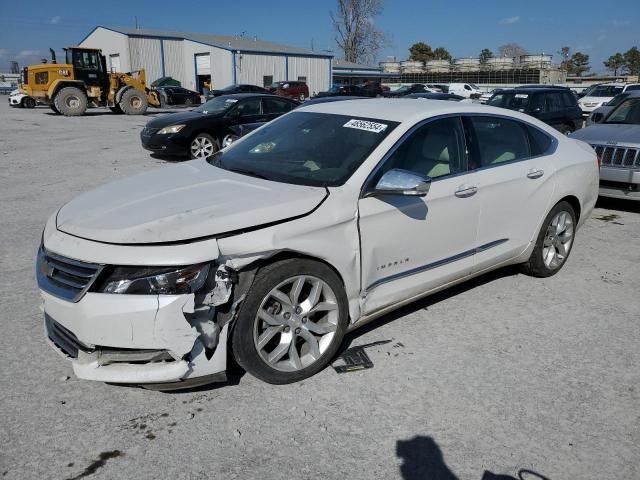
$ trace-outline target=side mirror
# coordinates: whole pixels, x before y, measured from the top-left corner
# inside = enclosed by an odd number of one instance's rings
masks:
[[[384,174],[377,184],[374,190],[368,194],[371,196],[396,195],[407,196],[415,196],[422,197],[426,196],[429,191],[431,183],[431,178],[408,171],[400,169],[392,169]]]
[[[604,118],[604,114],[600,113],[594,113],[592,116],[592,120],[594,123],[598,123],[602,122],[603,118]]]

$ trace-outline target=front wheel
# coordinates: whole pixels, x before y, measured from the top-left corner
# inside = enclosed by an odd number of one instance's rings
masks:
[[[76,87],[64,87],[56,94],[53,100],[55,108],[62,114],[65,116],[80,116],[84,114],[87,108],[88,100],[84,91]]]
[[[189,148],[190,158],[195,159],[207,159],[220,149],[218,142],[215,138],[208,134],[204,133],[200,133],[192,140]]]
[[[575,129],[571,126],[567,124],[566,124],[559,126],[558,131],[561,133],[568,136],[569,135],[575,131]]]
[[[348,323],[347,300],[341,280],[331,268],[321,263],[309,260],[293,259],[275,263],[260,270],[243,304],[232,334],[231,343],[234,356],[239,365],[257,378],[272,384],[288,384],[308,378],[323,369],[332,359],[339,347]]]
[[[548,215],[543,223],[533,251],[527,263],[523,265],[525,272],[536,277],[548,277],[556,274],[566,262],[572,249],[576,225],[576,214],[574,209],[567,201],[562,201],[555,206]]]
[[[24,99],[23,102],[25,108],[32,109],[36,107],[36,102],[33,98],[29,97],[28,97]]]

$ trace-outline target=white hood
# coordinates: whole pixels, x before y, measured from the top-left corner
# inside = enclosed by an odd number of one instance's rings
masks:
[[[327,194],[324,188],[301,186],[263,180],[214,167],[202,159],[177,165],[157,169],[108,184],[79,196],[61,208],[56,219],[57,229],[72,235],[102,242],[121,244],[143,244],[187,241],[267,224],[307,214],[320,204]]]

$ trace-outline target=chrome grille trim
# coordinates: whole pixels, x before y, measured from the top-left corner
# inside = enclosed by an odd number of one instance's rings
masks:
[[[596,144],[592,144],[592,146],[601,160],[603,166],[622,168],[640,168],[640,148],[633,147],[615,146]]]
[[[89,263],[64,257],[47,251],[42,247],[40,247],[37,258],[36,267],[36,277],[39,288],[48,293],[59,298],[75,303],[79,301],[91,286],[103,269],[104,265]]]

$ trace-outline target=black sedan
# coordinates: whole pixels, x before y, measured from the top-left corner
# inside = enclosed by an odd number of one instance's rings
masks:
[[[423,93],[417,93],[409,94],[403,98],[419,98],[435,100],[439,100],[458,101],[464,100],[466,98],[459,95],[446,93],[427,92]]]
[[[397,97],[401,97],[415,93],[425,92],[425,86],[422,84],[411,84],[413,85],[403,86],[393,91],[388,92],[384,94],[385,97],[389,97],[393,98]]]
[[[162,107],[167,106],[187,106],[187,107],[201,104],[201,97],[199,93],[181,87],[171,86],[165,87],[163,86],[154,88],[159,93]]]
[[[212,90],[207,98],[215,97],[234,94],[243,93],[264,94],[268,94],[272,92],[264,88],[258,86],[246,84],[234,84],[226,87],[222,89],[218,89]]]
[[[368,96],[362,87],[355,85],[341,85],[337,86],[334,86],[327,91],[319,92],[315,98],[321,97],[344,96]]]
[[[296,107],[298,102],[285,98],[271,95],[235,94],[217,97],[190,111],[164,115],[149,121],[141,133],[142,146],[148,150],[165,155],[180,156],[189,156],[193,158],[207,158],[223,147],[225,138],[229,135],[234,135],[238,125],[262,123],[272,120]]]

